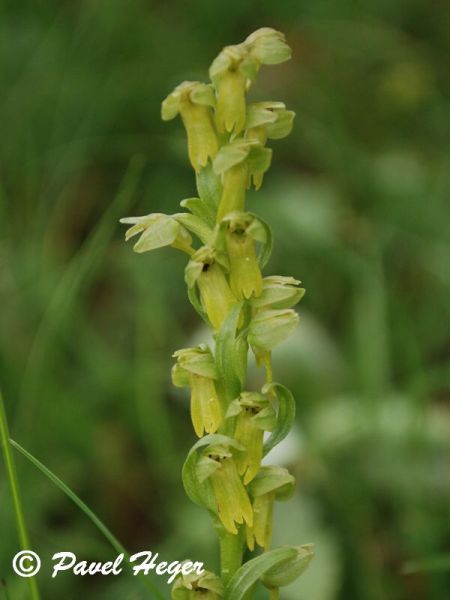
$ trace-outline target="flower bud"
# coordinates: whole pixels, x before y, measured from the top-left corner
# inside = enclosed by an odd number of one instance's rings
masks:
[[[202,462],[198,465],[210,480],[216,501],[218,517],[227,531],[233,534],[238,534],[236,524],[246,523],[250,528],[253,524],[253,514],[251,504],[245,488],[239,476],[236,463],[232,452],[228,446],[216,445],[211,445],[206,448]]]
[[[217,375],[214,359],[208,347],[199,347],[179,350],[172,355],[178,359],[172,370],[172,382],[178,387],[191,386],[191,417],[194,429],[198,437],[202,437],[204,432],[213,433],[217,431],[223,420],[222,407],[216,389],[215,382]]]
[[[215,105],[214,91],[211,86],[198,82],[192,82],[186,81],[177,86],[174,90],[162,103],[162,120],[172,120],[179,112],[186,130],[188,141],[188,152],[191,164],[197,172],[207,164],[209,158],[213,159],[218,149],[218,143],[213,124],[211,108]]]
[[[244,477],[243,481],[246,486],[254,478],[260,469],[263,452],[263,441],[264,431],[269,431],[273,430],[276,420],[276,415],[274,410],[267,397],[256,392],[242,392],[239,398],[231,403],[227,412],[226,417],[232,417],[236,416],[236,424],[234,438],[245,448],[245,452],[240,453],[236,457],[236,464],[240,475]]]
[[[185,272],[185,279],[188,286],[192,288],[196,283],[200,292],[201,301],[205,311],[214,329],[218,330],[229,313],[233,305],[237,303],[237,299],[234,295],[227,281],[222,267],[217,260],[214,250],[205,246],[196,251],[187,265]]]
[[[137,234],[142,233],[140,238],[133,248],[134,252],[141,253],[166,246],[171,246],[192,254],[192,238],[187,229],[180,224],[173,217],[159,213],[155,213],[140,217],[131,217],[119,219],[121,223],[134,225],[127,230],[125,238],[127,241]]]
[[[297,327],[299,320],[298,314],[293,309],[285,309],[283,310],[262,310],[257,312],[252,318],[249,328],[248,340],[256,355],[260,355],[269,352],[275,347],[285,340],[293,331]]]
[[[295,547],[297,554],[292,558],[287,559],[283,562],[273,567],[266,572],[261,579],[265,586],[269,588],[277,588],[289,585],[293,582],[306,570],[314,555],[313,544],[305,544],[300,546]]]
[[[187,575],[182,575],[177,578],[174,583],[171,594],[172,600],[218,600],[223,597],[224,589],[222,580],[215,574],[211,572],[205,571],[201,576],[194,572]]]
[[[297,287],[301,282],[291,277],[277,276],[264,277],[262,292],[259,297],[252,299],[252,307],[257,310],[264,309],[284,309],[291,308],[297,304],[303,297],[305,292],[304,288]]]
[[[261,235],[259,221],[250,214],[235,212],[228,215],[222,222],[226,226],[225,237],[225,242],[230,264],[230,287],[238,299],[249,299],[252,295],[259,296],[262,290],[263,281],[256,253],[255,239],[260,239]]]
[[[291,497],[294,490],[295,480],[293,476],[284,468],[280,467],[266,466],[261,469],[251,483],[249,487],[249,492],[253,500],[254,523],[252,527],[246,526],[246,534],[247,544],[250,550],[254,551],[255,541],[261,547],[268,551],[270,546],[272,535],[272,525],[273,505],[275,500],[286,500]]]

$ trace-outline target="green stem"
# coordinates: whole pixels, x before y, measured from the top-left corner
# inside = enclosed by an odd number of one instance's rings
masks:
[[[3,398],[0,390],[0,435],[5,464],[13,502],[17,530],[21,548],[23,550],[30,550],[30,544],[23,511],[20,491],[15,464],[9,441],[9,430]],[[27,578],[30,595],[31,600],[39,600],[40,597],[36,581],[34,577]]]
[[[280,596],[279,595],[279,588],[272,588],[270,591],[269,596],[269,600],[279,600]]]
[[[239,568],[241,566],[243,557],[243,527],[239,529],[239,533],[236,535],[229,533],[220,526],[219,532],[220,546],[221,577],[225,585],[227,585],[230,579]]]
[[[262,356],[260,360],[262,365],[264,366],[266,373],[266,383],[272,383],[273,381],[273,370],[272,365],[271,354],[272,353],[268,352]]]

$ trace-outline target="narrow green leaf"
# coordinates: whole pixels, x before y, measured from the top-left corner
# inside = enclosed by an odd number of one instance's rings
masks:
[[[127,560],[130,555],[120,542],[108,528],[100,519],[86,504],[78,495],[74,492],[56,475],[35,457],[18,443],[10,438],[10,444],[31,462],[35,466],[70,499],[74,502],[74,503],[91,521],[109,542],[114,549],[120,554],[123,553]],[[157,600],[165,600],[163,596],[147,576],[140,578]]]
[[[286,547],[271,550],[245,563],[234,575],[230,581],[225,591],[224,600],[242,600],[247,592],[268,570],[283,562],[296,556],[297,552],[294,548]]]
[[[262,392],[265,394],[272,392],[276,395],[278,405],[277,410],[276,426],[269,437],[264,444],[264,455],[266,455],[287,436],[292,427],[295,418],[296,406],[294,398],[289,389],[283,385],[278,383],[273,383],[264,385]]]
[[[14,457],[10,447],[9,428],[2,393],[0,388],[0,443],[3,453],[6,471],[6,477],[8,481],[11,493],[19,542],[22,550],[30,550],[30,540],[25,519],[20,488]],[[34,600],[40,600],[40,593],[35,578],[31,577],[27,581],[31,599]]]

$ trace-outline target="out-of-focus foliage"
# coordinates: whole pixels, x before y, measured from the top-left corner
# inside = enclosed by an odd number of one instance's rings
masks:
[[[187,397],[169,384],[171,351],[198,337],[200,325],[184,296],[183,259],[168,249],[137,258],[124,243],[118,220],[122,215],[175,211],[186,190],[195,191],[180,125],[160,122],[160,102],[180,79],[204,79],[210,58],[224,45],[241,41],[252,30],[265,25],[284,31],[295,52],[292,62],[261,74],[256,100],[282,99],[298,114],[291,138],[276,143],[275,164],[263,190],[252,195],[249,205],[274,225],[275,251],[268,272],[295,275],[308,289],[301,309],[301,326],[287,348],[275,353],[276,376],[296,392],[298,411],[296,430],[275,458],[295,470],[301,484],[291,508],[276,514],[279,543],[315,542],[317,557],[299,583],[285,590],[285,599],[444,600],[450,588],[449,572],[440,556],[450,553],[450,368],[449,364],[450,270],[448,189],[450,185],[449,56],[450,13],[445,2],[373,2],[289,1],[166,2],[103,0],[52,2],[4,2],[0,24],[0,310],[1,380],[13,436],[69,484],[133,552],[147,547],[169,561],[191,557],[215,568],[216,547],[207,518],[183,496],[180,467],[191,442]],[[113,552],[83,515],[49,481],[17,455],[27,517],[34,546],[46,563],[54,552],[68,548],[87,560],[108,560]],[[148,598],[135,578],[78,578],[64,574],[51,581],[48,566],[38,578],[45,598]],[[26,584],[13,575],[9,561],[18,548],[4,471],[0,466],[0,578],[4,578],[11,598],[26,598]],[[427,568],[407,574],[409,562],[419,558]],[[156,581],[169,596],[161,577]]]

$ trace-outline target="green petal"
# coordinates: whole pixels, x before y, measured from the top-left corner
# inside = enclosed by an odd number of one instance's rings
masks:
[[[244,477],[244,485],[248,485],[259,471],[263,454],[263,432],[252,420],[252,414],[249,412],[242,412],[238,417],[236,422],[235,439],[246,448],[245,453],[239,454],[236,458],[236,462],[240,475]]]
[[[274,493],[276,500],[287,500],[292,496],[295,486],[295,480],[294,476],[290,474],[288,470],[282,467],[268,466],[263,466],[260,470],[249,486],[249,491],[252,497],[263,496],[267,494]]]
[[[273,507],[274,499],[272,494],[267,494],[267,495],[256,497],[253,502],[254,523],[252,528],[247,528],[247,543],[251,551],[254,549],[254,541],[267,552],[270,546],[272,537],[273,515]]]
[[[213,263],[207,270],[202,271],[197,280],[203,306],[214,329],[218,330],[229,313],[231,309],[238,301],[232,292],[226,279],[222,269],[217,263]]]
[[[241,524],[245,521],[251,527],[253,523],[253,511],[246,491],[239,477],[235,463],[232,457],[221,461],[221,468],[216,471],[211,477],[211,479],[217,503],[218,515],[224,526],[230,533],[237,534],[236,523]]]
[[[293,309],[287,309],[283,310],[263,310],[254,315],[250,323],[248,340],[255,352],[259,354],[264,352],[268,352],[288,338],[297,326],[299,321],[299,316]]]
[[[188,371],[184,370],[177,362],[172,368],[171,373],[172,383],[177,387],[186,387],[190,385],[190,377]]]
[[[248,169],[246,163],[244,162],[234,166],[223,173],[223,190],[217,214],[217,222],[219,223],[230,213],[237,211],[243,211],[244,207],[248,177]]]
[[[258,102],[260,103],[256,103],[250,104],[247,109],[246,129],[252,128],[273,123],[277,121],[277,114],[273,110],[275,107],[284,109],[285,105],[281,103]]]
[[[143,232],[140,238],[133,248],[136,252],[141,253],[173,244],[179,235],[181,226],[173,218],[166,215],[159,215],[159,218],[153,221]]]
[[[277,117],[276,121],[268,124],[266,128],[267,136],[271,139],[281,139],[288,136],[291,132],[293,127],[293,123],[295,116],[295,112],[288,110],[283,110],[276,113]]]
[[[179,95],[175,93],[170,93],[162,103],[161,108],[161,116],[162,120],[166,121],[171,120],[177,116],[179,112],[180,106],[180,99]]]
[[[245,233],[236,233],[228,232],[226,236],[226,245],[230,260],[230,285],[232,290],[238,299],[249,299],[252,295],[259,296],[262,291],[263,281],[256,253],[255,243],[251,236]]]
[[[172,355],[177,358],[178,364],[185,370],[192,374],[211,379],[217,379],[218,376],[213,355],[210,350],[205,344],[194,348],[189,348],[178,350]]]
[[[204,106],[208,106],[215,107],[215,98],[214,89],[211,84],[197,83],[193,88],[190,94],[191,101],[197,104]]]
[[[304,288],[299,288],[300,281],[290,277],[272,276],[274,277],[267,277],[263,279],[263,290],[259,297],[252,300],[252,308],[257,309],[267,308],[280,309],[293,308],[303,297],[305,293]]]
[[[263,584],[270,588],[279,588],[290,584],[294,581],[306,570],[314,556],[313,544],[305,544],[305,545],[295,547],[297,552],[295,556],[284,561],[266,572],[262,578]]]
[[[278,64],[287,60],[291,57],[291,50],[285,41],[285,37],[282,33],[270,28],[261,28],[250,35],[244,42],[250,49],[250,54],[263,64]]]
[[[261,186],[264,173],[270,168],[272,156],[272,149],[262,147],[259,145],[252,148],[248,158],[248,165],[249,175],[253,180],[254,187],[258,190]]]
[[[221,174],[230,169],[234,166],[244,161],[247,157],[252,147],[258,144],[251,140],[239,139],[221,147],[213,162],[214,173]]]
[[[212,115],[209,107],[196,104],[189,102],[182,102],[180,106],[180,111],[186,131],[188,140],[188,152],[190,161],[195,170],[199,172],[201,168],[207,165],[209,159],[213,159],[218,150],[218,143],[212,120]]]
[[[188,263],[185,269],[184,275],[185,277],[185,281],[189,288],[193,288],[203,270],[204,264],[201,262],[191,259]]]
[[[215,433],[219,428],[223,420],[222,409],[213,380],[193,374],[191,376],[191,415],[194,429],[198,437],[203,437],[204,430],[207,434]]]
[[[218,131],[222,133],[226,132],[238,134],[244,129],[246,120],[246,88],[247,79],[245,75],[238,70],[226,72],[220,79],[216,85],[218,97],[217,98],[215,120]]]
[[[222,580],[215,574],[211,572],[205,571],[201,576],[196,573],[191,573],[188,575],[180,575],[176,580],[172,588],[172,600],[218,600],[223,597],[224,587]]]
[[[207,456],[202,456],[198,461],[196,467],[197,476],[200,483],[203,483],[207,479],[220,468],[220,464],[216,461],[212,459]]]

